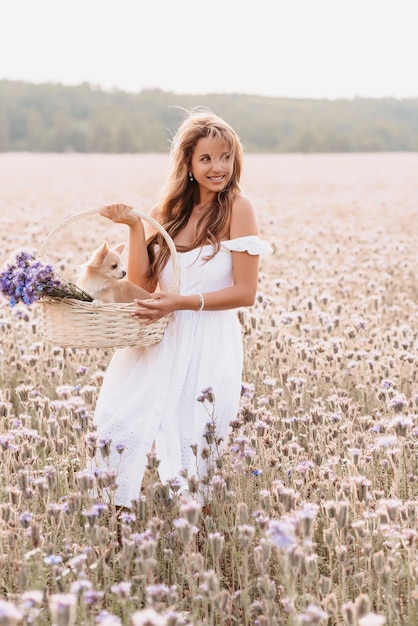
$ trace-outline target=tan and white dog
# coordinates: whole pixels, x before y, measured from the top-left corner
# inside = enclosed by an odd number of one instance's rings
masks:
[[[76,284],[93,298],[93,305],[98,306],[104,303],[125,303],[132,302],[137,299],[146,299],[151,297],[149,292],[129,281],[125,277],[127,272],[123,269],[121,256],[125,248],[125,244],[120,244],[114,248],[110,248],[106,240],[92,254],[88,261],[81,266],[81,270]]]

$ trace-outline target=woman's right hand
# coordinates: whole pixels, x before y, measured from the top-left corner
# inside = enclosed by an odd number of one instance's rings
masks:
[[[106,205],[102,206],[99,214],[109,219],[115,223],[125,224],[129,226],[133,226],[138,223],[141,218],[133,213],[133,208],[134,207],[120,203],[118,204],[114,204]]]

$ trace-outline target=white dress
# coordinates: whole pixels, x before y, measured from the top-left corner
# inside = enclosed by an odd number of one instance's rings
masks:
[[[117,487],[114,500],[116,505],[131,507],[131,501],[139,496],[148,454],[154,442],[156,455],[160,462],[158,469],[162,483],[176,478],[181,484],[180,491],[187,488],[187,481],[181,474],[185,469],[188,476],[203,477],[206,464],[199,452],[208,445],[204,436],[207,423],[211,421],[212,407],[217,436],[225,442],[228,436],[230,422],[236,417],[240,399],[243,358],[241,328],[235,310],[221,311],[178,311],[171,317],[161,343],[146,347],[121,349],[116,351],[108,367],[99,396],[94,416],[98,440],[111,440],[109,457],[104,461],[100,452],[96,456],[96,468],[109,468],[117,470]],[[268,243],[260,240],[257,236],[246,236],[221,242],[220,250],[207,262],[203,258],[211,253],[212,245],[178,254],[178,263],[180,271],[180,293],[186,295],[216,291],[233,285],[232,262],[232,251],[245,252],[254,255],[269,253],[271,249]],[[169,260],[160,277],[160,289],[166,292],[172,284],[173,268]],[[204,390],[212,388],[215,400],[213,405],[197,400]],[[196,443],[199,451],[196,457],[191,447]],[[117,445],[124,447],[122,454],[118,452]]]

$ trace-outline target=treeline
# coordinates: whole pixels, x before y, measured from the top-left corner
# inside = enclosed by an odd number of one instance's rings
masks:
[[[109,153],[168,152],[170,140],[185,112],[181,110],[197,106],[205,106],[226,119],[238,132],[246,152],[260,153],[309,152],[355,152],[418,151],[418,99],[381,99],[327,100],[274,98],[252,95],[232,94],[181,95],[157,90],[146,90],[136,94],[119,91],[104,91],[87,84],[71,87],[55,84],[36,84],[2,80],[0,84],[0,151],[62,152],[67,151]]]

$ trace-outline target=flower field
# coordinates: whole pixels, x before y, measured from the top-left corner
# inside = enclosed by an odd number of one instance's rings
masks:
[[[94,406],[111,352],[45,345],[41,338],[38,305],[10,307],[5,298],[0,301],[1,370],[0,376],[0,624],[177,626],[418,625],[418,160],[418,154],[351,154],[343,155],[246,155],[242,186],[258,207],[261,236],[273,246],[274,254],[261,258],[259,293],[255,307],[241,312],[245,358],[240,415],[231,416],[231,435],[220,458],[208,457],[209,472],[204,481],[211,497],[204,509],[194,498],[200,477],[189,477],[190,499],[176,496],[177,484],[163,485],[158,480],[158,460],[150,453],[145,483],[131,510],[118,517],[114,506],[102,497],[105,491],[111,494],[117,477],[111,471],[93,472],[90,462],[97,449],[106,458],[108,442],[97,441],[92,422]],[[38,249],[54,226],[75,212],[116,200],[146,211],[157,202],[168,164],[164,155],[56,155],[0,154],[0,266],[19,248]],[[63,227],[48,249],[47,258],[71,281],[76,268],[105,237],[113,244],[125,239],[126,231],[95,215]],[[216,399],[207,391],[201,399],[208,409],[208,422],[216,425]],[[208,452],[217,433],[208,428]]]

